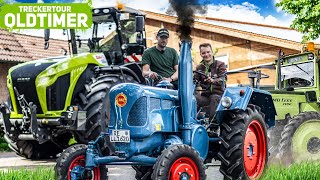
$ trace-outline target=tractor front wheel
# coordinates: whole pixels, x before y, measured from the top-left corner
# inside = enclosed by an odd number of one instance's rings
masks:
[[[177,180],[184,179],[201,180],[206,179],[205,168],[203,161],[200,156],[198,152],[193,148],[187,145],[173,145],[168,148],[164,150],[158,158],[156,163],[153,167],[152,179],[159,180]]]
[[[86,152],[87,146],[82,144],[78,144],[70,147],[64,151],[61,155],[57,160],[57,165],[56,163],[55,169],[56,179],[61,180],[71,180],[71,175],[74,168],[79,170],[80,169],[84,169],[85,165],[86,156]],[[95,167],[92,171],[92,178],[89,179],[98,180],[107,180],[107,174],[108,170],[107,170],[106,166],[98,166],[100,167]],[[89,178],[83,178],[83,180],[84,180]]]
[[[266,166],[268,159],[268,151],[266,125],[264,119],[265,115],[261,112],[260,107],[253,105],[248,105],[246,111],[238,110],[225,112],[224,117],[223,123],[221,125],[221,141],[222,143],[220,151],[218,155],[222,163],[221,162],[220,172],[224,175],[225,179],[258,179],[262,174]]]
[[[300,114],[289,120],[289,123],[285,127],[281,135],[280,146],[280,154],[281,160],[283,164],[289,164],[295,162],[307,161],[312,160],[320,160],[320,131],[319,133],[320,125],[320,113],[316,112],[304,112]]]

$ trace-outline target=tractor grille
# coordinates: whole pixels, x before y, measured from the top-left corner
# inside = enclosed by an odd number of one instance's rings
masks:
[[[36,78],[41,72],[54,63],[40,63],[42,64],[36,66],[36,64],[27,64],[16,69],[11,72],[12,83],[14,87],[18,90],[19,94],[24,94],[25,98],[28,102],[33,102],[37,107],[37,114],[42,114],[43,112],[42,108],[41,108],[36,89],[35,84],[35,80]],[[21,108],[22,107],[18,106],[18,113],[21,114],[22,112]],[[17,99],[17,97],[14,98]],[[18,101],[17,104],[19,104]]]
[[[162,103],[163,110],[164,109],[168,109],[172,108],[173,104],[173,101],[169,100],[164,100],[163,98]]]
[[[147,97],[142,97],[138,99],[132,107],[129,113],[128,121],[128,125],[133,126],[142,126],[146,124],[147,120]]]
[[[56,82],[47,88],[46,91],[47,108],[49,111],[62,110],[64,109],[66,97],[67,95],[68,89],[70,85],[70,74],[66,74],[58,78]]]
[[[150,111],[157,109],[160,109],[160,99],[154,98],[150,98]]]

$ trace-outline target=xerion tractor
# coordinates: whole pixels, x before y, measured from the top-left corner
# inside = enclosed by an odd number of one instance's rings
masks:
[[[136,171],[136,179],[172,180],[187,179],[202,180],[206,178],[204,160],[209,158],[218,158],[221,162],[220,170],[226,179],[258,179],[265,169],[268,158],[267,136],[266,131],[268,126],[273,127],[276,112],[272,100],[271,94],[265,91],[246,87],[226,88],[219,105],[214,119],[209,120],[197,115],[196,101],[193,94],[195,88],[192,75],[192,62],[190,50],[190,44],[187,40],[182,42],[179,66],[179,76],[179,87],[177,91],[166,88],[153,87],[130,83],[124,83],[114,86],[110,91],[110,123],[106,133],[102,133],[95,141],[90,141],[88,146],[78,144],[70,147],[64,151],[58,159],[55,167],[57,179],[92,179],[96,180],[107,179],[108,173],[106,165],[132,165]]]
[[[112,86],[124,82],[145,83],[141,73],[141,69],[137,63],[127,63],[133,61],[139,61],[145,48],[144,15],[139,11],[129,8],[122,9],[110,7],[108,8],[97,8],[92,10],[93,27],[84,32],[79,31],[77,35],[73,29],[64,32],[68,34],[69,47],[72,51],[70,56],[48,58],[24,63],[10,68],[7,78],[7,85],[10,95],[8,102],[1,106],[5,134],[4,136],[10,147],[19,155],[28,158],[44,158],[53,157],[69,145],[69,141],[73,136],[78,143],[85,143],[98,137],[101,131],[105,129],[109,121],[109,91]],[[45,38],[45,48],[48,48],[50,31],[46,31]]]
[[[269,132],[271,139],[271,145],[273,150],[272,154],[275,155],[280,151],[280,156],[284,163],[288,163],[306,160],[320,160],[320,115],[319,110],[320,96],[319,61],[318,57],[320,52],[320,49],[316,48],[313,43],[309,43],[302,53],[285,56],[281,50],[276,62],[277,66],[277,71],[276,90],[271,91],[274,104],[276,105],[277,115],[276,126]]]

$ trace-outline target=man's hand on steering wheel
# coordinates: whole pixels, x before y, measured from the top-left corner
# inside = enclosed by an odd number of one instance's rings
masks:
[[[148,75],[149,78],[156,80],[158,78],[158,74],[156,72],[152,72],[152,70]]]

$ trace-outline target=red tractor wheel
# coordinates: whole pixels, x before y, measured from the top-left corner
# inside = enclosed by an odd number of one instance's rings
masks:
[[[87,146],[85,145],[74,145],[65,150],[57,160],[57,163],[55,167],[56,175],[56,176],[58,180],[71,180],[71,171],[76,167],[81,167],[79,168],[85,167],[85,161],[86,155],[85,157]],[[95,180],[106,180],[107,178],[107,168],[104,166],[100,166],[95,168],[94,168],[92,172],[92,179]]]
[[[226,112],[223,122],[221,126],[221,139],[222,145],[220,151],[218,155],[222,163],[220,168],[220,172],[225,176],[225,179],[258,179],[266,168],[268,158],[268,154],[266,126],[264,119],[264,114],[260,110],[259,106],[249,105],[246,111],[237,110],[235,111]]]
[[[244,143],[244,164],[247,175],[254,178],[259,176],[263,172],[266,161],[267,152],[266,147],[266,140],[262,125],[257,120],[253,120],[249,125],[245,136]]]
[[[206,179],[205,168],[203,161],[200,156],[198,152],[193,148],[187,145],[173,145],[163,151],[161,155],[158,158],[156,163],[153,168],[152,179],[161,180],[178,180],[182,179],[195,180],[201,180]]]

